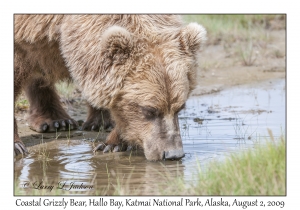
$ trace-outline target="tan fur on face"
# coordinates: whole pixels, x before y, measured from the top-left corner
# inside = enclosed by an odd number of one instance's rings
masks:
[[[177,116],[179,110],[187,99],[191,89],[189,82],[189,74],[193,71],[196,66],[195,61],[187,56],[178,54],[176,44],[166,49],[164,45],[151,50],[142,58],[136,68],[127,75],[122,89],[111,110],[114,118],[120,127],[120,132],[123,139],[133,144],[138,144],[144,148],[146,156],[148,160],[158,160],[162,158],[163,152],[182,148],[182,144],[180,136],[179,126]],[[144,118],[140,107],[151,107],[157,109],[160,113],[157,120],[149,121]],[[167,140],[173,138],[176,140]]]

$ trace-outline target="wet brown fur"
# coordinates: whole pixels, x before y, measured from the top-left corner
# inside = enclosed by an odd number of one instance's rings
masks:
[[[55,118],[70,119],[61,108],[53,86],[56,81],[71,78],[82,88],[83,95],[92,106],[99,110],[109,110],[115,123],[115,127],[108,139],[108,143],[125,141],[132,144],[137,144],[144,148],[147,159],[152,160],[158,160],[162,158],[162,152],[182,147],[179,130],[177,114],[187,99],[189,94],[196,84],[195,77],[199,50],[205,40],[205,30],[197,24],[193,23],[185,26],[179,16],[167,15],[15,15],[15,99],[22,89],[26,89],[31,102],[32,109],[52,110],[50,116],[48,111],[36,111],[36,115],[40,116],[49,123]],[[43,105],[43,95],[32,90],[33,86],[37,89],[44,89],[48,94]],[[38,117],[31,117],[32,124],[42,124]],[[92,110],[90,113],[97,115],[97,111]],[[15,135],[15,141],[21,140]]]

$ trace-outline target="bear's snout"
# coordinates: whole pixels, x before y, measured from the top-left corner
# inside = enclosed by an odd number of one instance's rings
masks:
[[[165,151],[164,154],[164,159],[167,160],[178,160],[184,157],[185,155],[183,149],[178,149],[176,150]]]
[[[143,147],[144,151],[147,159],[152,161],[165,160],[179,160],[185,156],[183,149],[182,139],[181,139],[177,114],[173,115],[168,115],[162,118],[157,118],[153,124],[153,128],[147,137],[144,134]]]

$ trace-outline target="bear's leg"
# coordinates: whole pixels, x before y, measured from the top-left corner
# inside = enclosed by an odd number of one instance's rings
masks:
[[[20,138],[18,134],[18,129],[15,117],[14,118],[14,156],[16,156],[19,154],[20,154],[24,155],[28,153],[28,152],[24,144]],[[15,73],[14,78],[14,100],[15,102],[17,98],[21,91],[21,80],[19,76],[18,78],[18,74]],[[23,77],[24,79],[24,76]]]
[[[83,125],[82,128],[84,130],[98,131],[102,129],[105,130],[109,128],[109,127],[113,127],[113,123],[111,119],[109,111],[105,109],[98,109],[91,107],[93,106],[88,105],[88,115],[87,119]]]
[[[30,128],[38,132],[54,132],[57,130],[62,130],[75,129],[78,127],[78,123],[69,116],[63,108],[60,102],[59,97],[56,92],[53,83],[48,82],[41,78],[36,78],[31,81],[26,84],[28,84],[25,90],[27,96],[29,100],[30,106],[28,121]]]

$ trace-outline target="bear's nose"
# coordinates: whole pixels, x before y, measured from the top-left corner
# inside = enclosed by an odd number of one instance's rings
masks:
[[[167,160],[178,160],[184,157],[185,155],[183,149],[179,149],[177,150],[165,151],[164,154],[164,159]]]

